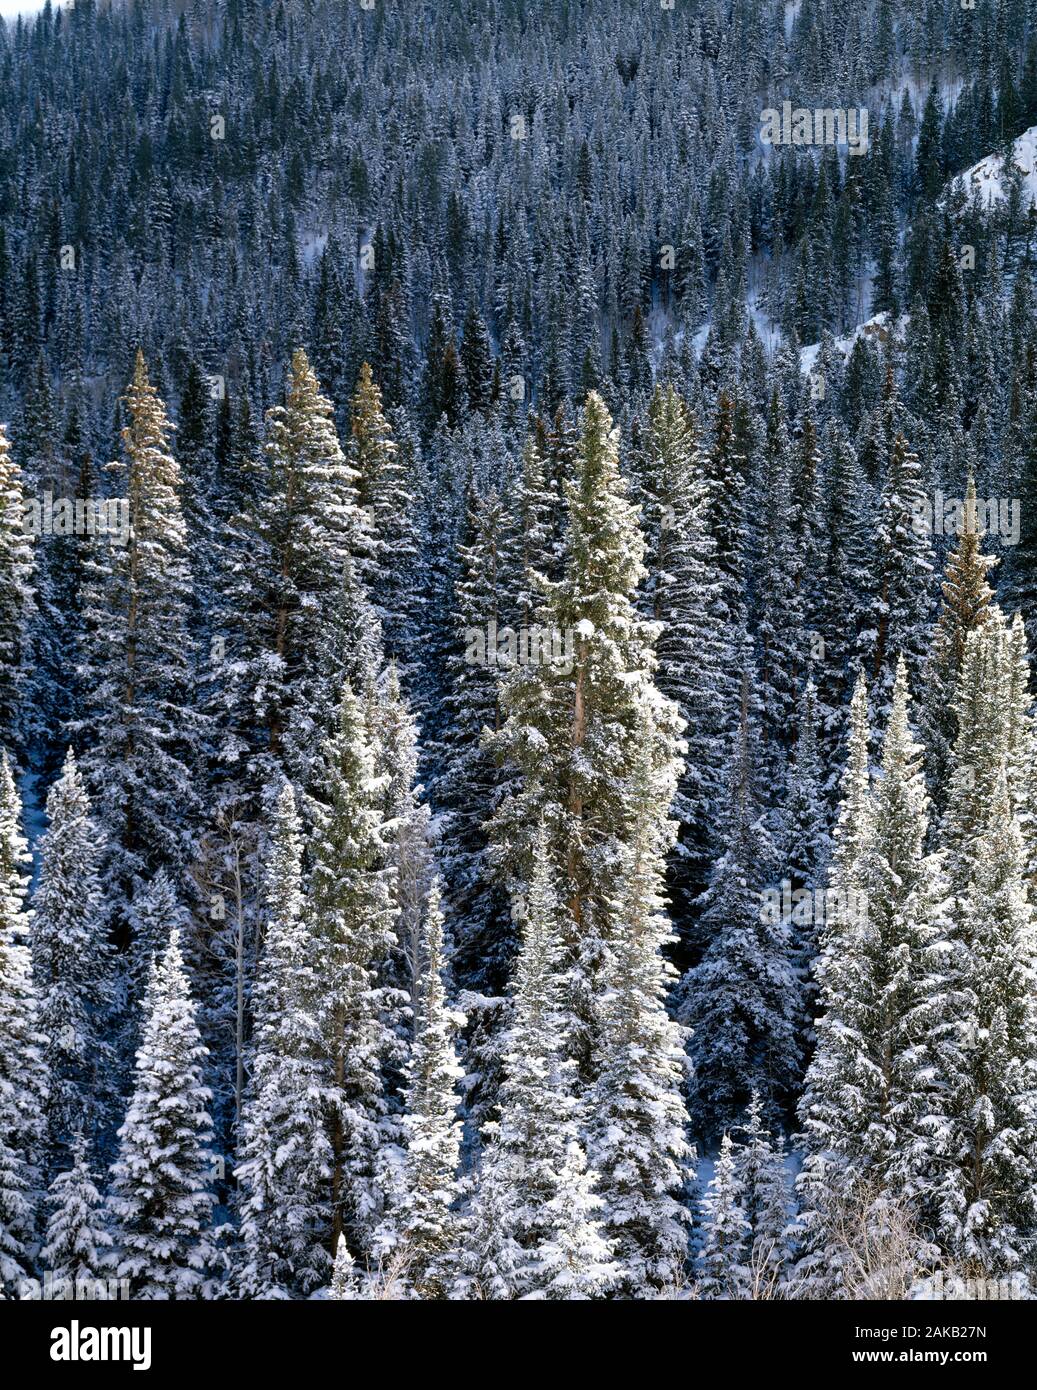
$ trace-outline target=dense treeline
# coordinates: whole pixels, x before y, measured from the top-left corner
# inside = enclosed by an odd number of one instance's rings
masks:
[[[8,423],[0,454],[0,1276],[11,1297],[33,1276],[122,1278],[135,1298],[898,1297],[933,1275],[1005,1280],[1028,1293],[1037,1236],[1034,716],[1026,661],[1037,599],[1034,218],[1026,177],[1010,160],[992,206],[954,177],[1037,121],[1037,53],[1030,7],[872,4],[840,18],[829,4],[473,3],[461,6],[245,4],[69,8],[0,29],[0,393]],[[761,147],[760,111],[783,101],[869,109],[868,150]]]

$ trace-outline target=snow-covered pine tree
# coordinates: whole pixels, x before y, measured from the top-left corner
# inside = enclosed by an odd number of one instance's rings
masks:
[[[797,672],[806,659],[807,647],[792,481],[792,453],[787,424],[779,393],[772,391],[762,458],[760,552],[756,563],[755,588],[759,617],[757,626],[764,748],[767,769],[780,786],[790,732],[796,711]]]
[[[794,757],[788,773],[786,794],[782,814],[782,826],[784,833],[783,855],[787,874],[794,888],[813,887],[820,883],[827,867],[831,844],[827,832],[821,769],[817,746],[817,708],[816,689],[812,681],[807,680],[798,703]]]
[[[244,1263],[237,1277],[242,1293],[251,1298],[305,1297],[328,1280],[332,1154],[324,1107],[328,1081],[324,1043],[318,1021],[322,990],[322,957],[302,891],[302,837],[293,789],[287,781],[278,795],[264,877],[267,920],[262,957],[253,994],[254,1044],[236,1173],[241,1187],[240,1210]]]
[[[485,740],[485,730],[498,731],[503,721],[500,699],[501,682],[508,670],[507,655],[499,650],[499,637],[517,615],[511,611],[512,586],[517,569],[512,521],[499,493],[470,494],[458,556],[460,571],[454,592],[456,634],[450,661],[450,686],[443,703],[450,718],[439,749],[440,772],[433,788],[443,815],[441,855],[452,931],[455,935],[455,967],[465,986],[495,994],[503,989],[515,950],[515,935],[507,893],[491,874],[488,863],[487,827],[508,782],[500,760]],[[528,624],[531,615],[520,613]]]
[[[29,1249],[37,1229],[37,1209],[41,1185],[40,1163],[46,1139],[45,1103],[47,1098],[46,1039],[38,1028],[38,1007],[28,940],[30,917],[24,904],[29,877],[24,873],[29,858],[20,827],[21,808],[6,749],[0,757],[0,1289],[10,1297],[29,1268]]]
[[[108,466],[129,502],[129,534],[125,546],[102,534],[92,540],[86,570],[80,674],[86,694],[83,716],[74,727],[85,748],[80,763],[108,844],[103,878],[115,901],[128,895],[135,880],[163,865],[178,879],[184,878],[193,852],[195,821],[200,805],[197,779],[191,771],[202,731],[199,717],[191,707],[192,645],[189,630],[191,587],[178,465],[170,450],[171,424],[138,350],[133,378],[123,401],[130,421],[122,431],[124,462]]]
[[[954,687],[952,708],[957,732],[948,760],[947,801],[939,838],[946,853],[950,887],[956,895],[962,895],[974,870],[976,841],[989,827],[990,808],[1002,777],[1006,778],[1014,809],[1024,818],[1024,833],[1032,834],[1031,761],[1033,736],[1022,624],[1016,619],[1011,625],[995,604],[986,611],[985,621],[965,637],[961,665]]]
[[[925,669],[919,727],[926,750],[927,775],[937,814],[942,810],[946,799],[951,750],[958,729],[955,709],[957,681],[963,664],[967,635],[988,619],[993,592],[986,577],[997,561],[983,552],[977,512],[975,479],[970,473],[967,483],[957,548],[948,557],[942,591],[943,599]]]
[[[876,562],[876,587],[872,625],[874,639],[871,657],[874,698],[883,709],[891,694],[897,661],[904,660],[913,686],[919,684],[925,656],[927,623],[930,617],[933,564],[929,498],[925,497],[919,461],[904,435],[898,431],[889,448],[887,471],[879,501]]]
[[[753,745],[748,710],[749,676],[743,672],[743,711],[728,770],[726,804],[722,809],[723,851],[714,863],[702,904],[699,929],[708,943],[701,961],[686,973],[680,985],[678,1017],[691,1031],[689,1054],[691,1062],[690,1108],[694,1131],[707,1137],[719,1135],[739,1118],[755,1089],[760,1093],[768,1120],[777,1124],[794,1100],[800,1074],[801,1002],[790,931],[781,911],[763,897],[770,844],[753,791]]]
[[[145,1023],[135,1065],[133,1091],[119,1137],[119,1151],[111,1170],[109,1206],[114,1222],[116,1275],[130,1280],[132,1296],[141,1299],[188,1299],[202,1296],[214,1265],[209,1229],[213,1212],[211,1127],[207,1106],[211,1093],[202,1081],[203,1048],[195,1019],[195,1009],[181,951],[178,929],[173,929],[166,952],[153,963],[144,1002]]]
[[[149,881],[138,884],[126,913],[130,934],[128,970],[128,991],[130,1003],[135,1006],[143,1000],[153,963],[166,950],[171,929],[184,924],[186,915],[177,895],[175,884],[165,868],[160,868]],[[136,1023],[131,1023],[131,1031],[136,1030]]]
[[[373,603],[381,625],[386,656],[397,661],[405,680],[409,675],[417,634],[420,539],[418,502],[412,477],[395,439],[391,423],[383,411],[381,393],[373,379],[370,366],[364,362],[350,405],[350,435],[347,457],[354,474],[358,503],[362,510],[365,524],[359,572]]]
[[[597,1174],[597,1190],[603,1199],[602,1224],[619,1270],[618,1288],[626,1297],[649,1298],[676,1287],[687,1255],[687,1213],[680,1201],[692,1152],[686,1141],[687,1117],[683,1097],[685,1058],[681,1028],[667,1015],[666,998],[674,969],[661,953],[673,939],[662,896],[663,828],[652,810],[667,798],[666,779],[645,769],[635,795],[644,807],[641,829],[626,853],[619,893],[621,902],[603,985],[602,1024],[588,1119],[590,1159]]]
[[[317,1014],[326,1066],[326,1092],[332,1149],[331,1247],[343,1231],[357,1257],[366,1254],[382,1214],[393,1158],[387,1131],[388,1102],[383,1084],[385,1070],[402,1062],[397,994],[382,984],[383,974],[398,948],[392,869],[386,865],[386,829],[373,742],[361,702],[346,683],[341,694],[337,729],[323,747],[320,798],[312,803],[313,832],[309,848],[312,863],[309,912],[327,983],[318,1000]]]
[[[713,837],[713,818],[723,779],[724,734],[732,703],[724,633],[718,610],[720,585],[714,576],[715,544],[707,522],[711,498],[702,477],[693,416],[672,386],[657,387],[649,408],[644,465],[640,482],[642,520],[647,544],[645,597],[648,615],[662,625],[656,645],[658,687],[675,703],[685,724],[686,751],[672,811],[679,831],[667,878],[677,921],[689,916],[692,902],[704,888]]]
[[[96,1145],[109,1121],[114,1062],[109,1035],[115,998],[112,957],[107,938],[107,916],[98,873],[104,843],[93,819],[85,785],[70,748],[60,776],[47,795],[48,828],[39,842],[40,872],[33,899],[33,919],[30,937],[39,1007],[39,1026],[49,1039],[47,1058],[50,1077],[47,1117],[51,1146],[65,1146],[77,1132]]]
[[[423,799],[424,788],[418,781],[419,729],[402,692],[394,661],[371,697],[370,717],[376,736],[376,772],[381,781],[388,863],[394,871],[393,897],[397,913],[396,933],[399,949],[386,974],[386,985],[411,995],[414,990],[421,951],[421,938],[432,871],[430,811]]]
[[[461,1124],[458,1115],[457,1085],[464,1072],[457,1062],[454,1039],[465,1018],[449,1007],[444,984],[443,922],[437,880],[431,887],[420,940],[413,1042],[407,1073],[405,1124],[407,1149],[403,1195],[394,1218],[395,1232],[400,1243],[407,1282],[421,1299],[444,1298],[450,1275],[450,1257],[456,1247],[457,1222],[454,1210],[459,1194]]]
[[[1019,669],[1020,622],[1009,627],[997,607],[989,608],[984,622],[966,635],[954,706],[960,729],[950,756],[949,799],[944,821],[952,899],[950,940],[941,944],[942,993],[934,1002],[927,1044],[936,1078],[935,1114],[928,1127],[931,1192],[927,1199],[943,1243],[957,1261],[996,1278],[1027,1268],[1028,1230],[1033,1230],[1037,1198],[1037,1018],[1032,983],[1037,965],[1037,939],[1021,810],[1029,810],[1023,767],[1032,746],[1025,673]]]
[[[333,710],[326,709],[329,687],[341,673],[335,666],[345,660],[344,644],[357,642],[357,633],[341,631],[344,610],[336,599],[341,587],[344,564],[361,553],[365,527],[356,496],[356,477],[343,452],[336,432],[332,403],[324,396],[305,352],[298,348],[292,356],[283,405],[272,406],[266,417],[267,490],[260,531],[270,558],[270,594],[264,608],[261,677],[253,698],[267,733],[269,750],[306,787],[314,775],[313,761],[322,737],[334,723]],[[360,584],[357,576],[350,575],[352,585]]]
[[[987,1277],[999,1278],[1032,1270],[1032,1233],[1037,1223],[1037,1008],[1033,989],[1037,960],[1034,913],[1025,878],[1023,840],[1004,774],[993,795],[983,832],[972,842],[974,857],[970,883],[954,905],[953,995],[928,1035],[936,1066],[938,1111],[929,1131],[933,1189],[925,1195],[937,1216],[940,1242],[957,1261]]]
[[[337,1301],[356,1301],[359,1296],[355,1263],[344,1237],[340,1235],[337,1242],[331,1285],[331,1298]]]
[[[701,1298],[735,1300],[749,1298],[751,1289],[750,1252],[751,1229],[744,1210],[744,1190],[737,1171],[733,1144],[730,1135],[725,1133],[722,1139],[714,1170],[702,1200],[702,1242],[698,1260],[700,1274],[698,1287]]]
[[[660,824],[668,819],[670,777],[678,776],[679,716],[673,702],[661,694],[655,682],[654,626],[637,615],[633,594],[644,576],[642,537],[619,468],[617,435],[603,400],[593,391],[587,399],[575,476],[566,482],[570,527],[564,578],[547,593],[537,622],[561,647],[563,659],[542,659],[516,667],[502,692],[506,721],[494,745],[518,771],[520,784],[495,813],[492,824],[495,865],[513,883],[528,881],[533,827],[544,823],[562,896],[571,1025],[566,1030],[583,1082],[591,1080],[601,985],[618,906],[609,884],[645,810],[631,793],[635,769],[646,767],[668,793],[650,812]]]
[[[602,1199],[594,1194],[594,1175],[588,1172],[577,1129],[577,1104],[572,1092],[574,1064],[567,1058],[567,1016],[563,1006],[561,909],[552,882],[554,871],[546,830],[539,828],[534,841],[532,881],[521,905],[522,942],[513,983],[513,1023],[506,1042],[505,1075],[499,1094],[500,1118],[485,1125],[478,1185],[466,1223],[465,1244],[456,1288],[462,1297],[507,1298],[568,1298],[593,1296],[608,1287],[618,1275],[601,1228]]]
[[[840,1263],[851,1256],[833,1228],[848,1205],[880,1203],[885,1190],[908,1202],[917,1195],[924,1163],[923,1133],[933,1104],[922,1044],[930,1021],[927,1003],[940,982],[932,976],[933,945],[938,942],[945,889],[940,858],[924,854],[929,811],[920,748],[911,736],[906,664],[898,663],[877,786],[870,791],[867,748],[867,698],[863,680],[857,684],[851,718],[851,740],[835,846],[818,971],[821,1015],[817,1025],[817,1044],[799,1110],[807,1152],[800,1178],[804,1254],[798,1271],[807,1286],[840,1297]]]
[[[855,451],[843,427],[835,420],[825,435],[826,470],[825,475],[826,523],[819,623],[824,655],[816,670],[821,721],[822,747],[836,765],[846,733],[845,724],[855,671],[871,640],[866,636],[872,564],[872,520],[876,508]],[[826,779],[826,792],[834,790],[834,776]]]
[[[799,702],[794,759],[787,772],[787,788],[782,813],[784,878],[794,893],[806,889],[812,894],[822,887],[830,851],[820,758],[818,754],[816,692],[812,681],[808,679]],[[801,1043],[801,1054],[804,1060],[808,1057],[813,1038],[812,1025],[815,998],[812,980],[813,966],[818,946],[817,935],[818,923],[812,905],[816,898],[794,904],[791,921],[793,962],[801,978],[803,990],[801,1012],[804,1033]]]
[[[739,1130],[741,1137],[734,1149],[735,1174],[741,1186],[743,1210],[749,1227],[747,1259],[754,1296],[760,1298],[780,1298],[785,1283],[791,1251],[792,1194],[785,1168],[785,1142],[780,1134],[776,1140],[764,1121],[760,1097],[754,1092]]]
[[[31,670],[30,632],[36,609],[34,588],[35,566],[32,540],[26,532],[26,503],[21,470],[13,459],[5,430],[0,425],[0,743],[16,758],[20,756],[26,731],[24,722],[27,712],[23,707],[23,692]]]
[[[828,1230],[834,1198],[850,1190],[864,1137],[878,1104],[879,1075],[867,1057],[867,1003],[870,980],[863,938],[867,887],[875,830],[870,778],[868,697],[865,678],[859,675],[851,701],[848,755],[840,783],[841,796],[826,898],[832,905],[819,932],[819,954],[815,967],[818,995],[817,1041],[799,1108],[807,1154],[798,1184],[801,1196],[804,1254],[797,1272],[807,1288],[824,1289],[837,1283],[841,1255]]]
[[[39,1259],[40,1267],[53,1278],[74,1281],[90,1281],[90,1292],[85,1296],[97,1298],[99,1284],[108,1276],[112,1238],[108,1229],[102,1197],[90,1169],[88,1141],[77,1134],[70,1143],[71,1165],[57,1174],[51,1182],[48,1197],[49,1213]]]

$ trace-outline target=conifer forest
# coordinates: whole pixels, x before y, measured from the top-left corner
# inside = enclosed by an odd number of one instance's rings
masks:
[[[1037,0],[24,0],[11,0],[0,35],[0,1300],[890,1302],[1037,1298],[1037,515]]]

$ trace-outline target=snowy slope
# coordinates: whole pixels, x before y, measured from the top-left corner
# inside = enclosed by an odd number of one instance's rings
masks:
[[[889,316],[886,312],[881,312],[865,322],[857,325],[849,334],[834,338],[834,346],[845,358],[849,355],[857,339],[862,336],[872,337],[884,342],[890,333]],[[813,371],[821,347],[821,343],[814,343],[801,347],[800,352],[800,367],[803,374]],[[896,338],[901,338],[910,317],[905,314],[898,318],[892,330]]]
[[[1005,160],[1000,156],[991,154],[985,157],[952,181],[952,187],[962,187],[970,198],[977,192],[984,207],[989,207],[1004,200],[1006,195],[1002,180]],[[1016,139],[1013,146],[1013,161],[1023,175],[1023,199],[1026,207],[1037,201],[1037,126],[1033,126]]]

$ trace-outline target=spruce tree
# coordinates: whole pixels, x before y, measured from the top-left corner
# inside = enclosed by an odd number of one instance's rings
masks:
[[[368,590],[381,625],[386,656],[394,658],[404,672],[409,672],[417,636],[420,532],[415,484],[394,435],[391,423],[383,411],[381,392],[365,362],[350,404],[350,435],[347,457],[355,478],[357,501],[362,511],[364,526],[359,573]]]
[[[214,1264],[209,1233],[213,1207],[210,1177],[212,1170],[211,1125],[207,1107],[211,1093],[201,1080],[204,1054],[177,930],[173,929],[166,952],[153,965],[144,1002],[145,1023],[136,1059],[132,1096],[119,1135],[119,1152],[111,1170],[110,1208],[115,1224],[117,1276],[129,1279],[133,1296],[143,1299],[188,1299],[202,1296]]]
[[[408,1283],[422,1299],[444,1298],[449,1276],[449,1257],[455,1246],[457,1223],[453,1209],[458,1199],[461,1127],[457,1114],[457,1084],[464,1074],[456,1059],[454,1035],[465,1019],[448,1007],[444,985],[443,917],[439,907],[438,883],[432,884],[422,932],[413,1043],[407,1077],[405,1125],[407,1136],[407,1155],[403,1197],[395,1221],[404,1254]]]
[[[21,471],[12,457],[6,433],[0,426],[0,743],[16,754],[20,753],[26,733],[25,720],[29,713],[23,706],[23,695],[31,670],[30,632],[36,609],[34,586],[35,561],[32,541],[26,533],[26,504]]]
[[[785,1142],[780,1134],[776,1140],[764,1121],[760,1097],[754,1092],[738,1132],[741,1137],[735,1149],[735,1173],[743,1194],[743,1207],[749,1230],[748,1261],[753,1287],[763,1297],[780,1297],[788,1271],[791,1243],[790,1231],[792,1198],[785,1167]]]
[[[744,1299],[750,1296],[750,1249],[751,1229],[743,1208],[744,1190],[737,1171],[733,1144],[730,1135],[725,1132],[702,1205],[703,1238],[699,1257],[699,1293],[703,1298],[731,1300]]]
[[[112,1238],[107,1226],[102,1198],[90,1169],[87,1142],[82,1136],[75,1136],[71,1144],[71,1166],[58,1173],[51,1183],[48,1196],[49,1213],[39,1259],[41,1267],[54,1278],[72,1281],[91,1281],[90,1296],[96,1297],[96,1285],[107,1276]]]
[[[705,885],[715,808],[722,789],[725,722],[730,701],[730,681],[726,671],[728,653],[719,611],[720,586],[714,574],[715,546],[708,520],[712,498],[703,479],[693,417],[672,386],[656,388],[650,407],[645,460],[640,483],[648,576],[645,586],[646,609],[651,619],[662,624],[656,646],[658,686],[676,705],[685,725],[685,752],[672,814],[678,826],[678,839],[670,862],[669,881],[676,919],[683,920]]]
[[[597,1189],[603,1199],[602,1230],[611,1243],[620,1274],[618,1287],[628,1297],[648,1298],[676,1285],[687,1253],[686,1212],[680,1201],[691,1151],[686,1141],[687,1116],[682,1094],[685,1066],[682,1031],[666,1012],[667,989],[676,972],[661,953],[673,939],[664,909],[661,880],[662,862],[660,827],[651,814],[661,790],[646,776],[639,793],[644,805],[643,828],[627,852],[620,890],[621,908],[606,977],[599,1054],[594,1061],[597,1078],[591,1101],[590,1158],[598,1175]]]
[[[6,750],[0,758],[0,1287],[9,1297],[16,1289],[18,1280],[29,1272],[30,1248],[37,1230],[37,1210],[42,1181],[40,1163],[46,1136],[45,1108],[48,1082],[45,1055],[47,1040],[38,1027],[38,1006],[28,939],[30,920],[25,904],[28,877],[23,873],[28,857],[20,828],[21,809]]]
[[[106,1098],[111,1089],[113,1061],[109,1036],[115,998],[113,964],[106,934],[107,918],[98,875],[103,844],[91,814],[90,801],[73,754],[69,749],[60,778],[52,786],[47,799],[48,829],[40,839],[40,874],[34,895],[31,940],[34,972],[39,999],[39,1023],[49,1040],[47,1057],[50,1079],[47,1115],[51,1144],[64,1145],[78,1132],[96,1141],[109,1116]]]
[[[935,972],[944,925],[941,906],[945,891],[940,858],[924,855],[929,812],[919,745],[911,737],[906,666],[900,661],[882,750],[881,777],[872,790],[868,765],[867,697],[863,679],[857,683],[851,717],[851,739],[835,842],[818,973],[820,1010],[816,1047],[798,1112],[805,1132],[806,1159],[799,1178],[804,1248],[798,1275],[821,1296],[842,1296],[841,1262],[852,1255],[838,1237],[837,1226],[848,1208],[868,1211],[888,1190],[901,1201],[914,1199],[923,1185],[926,1128],[931,1124],[933,1103],[922,1043],[931,1025],[930,1000],[942,987]]]
[[[385,1067],[402,1061],[396,993],[383,985],[383,971],[397,949],[392,869],[386,866],[386,825],[381,806],[373,742],[361,703],[347,684],[342,688],[337,729],[322,749],[321,799],[312,805],[310,906],[312,929],[328,983],[317,1001],[317,1019],[326,1066],[326,1093],[332,1151],[331,1246],[343,1230],[351,1249],[359,1256],[366,1253],[383,1212],[391,1158],[387,1126],[388,1106],[382,1083]]]
[[[459,1288],[463,1295],[504,1298],[570,1298],[594,1295],[611,1284],[617,1275],[600,1225],[601,1198],[594,1194],[594,1174],[588,1173],[577,1127],[577,1104],[572,1092],[573,1064],[566,1056],[566,1018],[562,998],[561,908],[551,881],[554,872],[545,829],[539,830],[535,843],[532,880],[522,905],[523,935],[513,986],[514,1009],[499,1097],[500,1119],[484,1126],[479,1184],[468,1223]],[[482,1251],[493,1252],[484,1265]]]
[[[304,1297],[327,1281],[330,1261],[324,1243],[328,1239],[332,1157],[324,1106],[328,1082],[323,1041],[317,1020],[322,994],[320,948],[306,911],[302,888],[302,837],[292,785],[285,783],[278,796],[263,879],[267,919],[263,953],[254,993],[254,1048],[236,1174],[241,1186],[241,1232],[245,1259],[237,1280],[245,1296],[256,1298]]]
[[[470,496],[458,557],[460,571],[454,591],[456,629],[449,669],[450,684],[443,703],[450,719],[443,736],[434,793],[443,815],[442,858],[446,894],[456,946],[455,967],[467,987],[493,993],[503,990],[515,949],[514,928],[507,894],[491,873],[487,826],[511,780],[486,736],[502,727],[501,685],[510,668],[499,650],[500,634],[520,618],[529,626],[532,614],[511,612],[512,579],[516,571],[515,541],[502,498],[494,492]]]
[[[572,660],[542,660],[515,668],[502,693],[506,718],[496,746],[512,763],[522,781],[492,818],[496,866],[514,882],[528,873],[531,827],[543,821],[547,828],[553,861],[561,886],[572,1021],[569,1038],[583,1081],[592,1079],[591,1057],[599,1026],[600,984],[615,926],[617,904],[607,885],[625,847],[631,844],[645,810],[634,794],[634,780],[646,769],[659,796],[648,813],[655,824],[665,825],[677,775],[679,715],[655,684],[654,629],[635,612],[634,593],[643,576],[643,543],[618,465],[618,442],[605,403],[593,392],[587,399],[575,478],[566,482],[570,527],[564,578],[548,592],[538,616],[539,626],[572,645]]]
[[[926,625],[930,616],[930,591],[933,568],[929,499],[924,494],[919,461],[902,432],[897,432],[889,447],[887,471],[879,501],[876,556],[876,591],[872,623],[873,637],[870,673],[874,683],[876,700],[884,706],[892,689],[896,661],[904,659],[913,684],[918,685],[925,655]]]
[[[193,852],[193,834],[200,801],[192,766],[202,725],[191,707],[192,647],[188,626],[191,590],[179,468],[170,450],[171,425],[139,351],[125,402],[129,422],[122,431],[124,461],[112,469],[128,500],[130,525],[126,545],[116,545],[112,537],[98,536],[92,541],[87,576],[80,675],[87,693],[83,718],[74,726],[85,747],[80,763],[109,846],[104,880],[114,893],[127,894],[136,879],[162,866],[182,880]]]
[[[748,677],[743,678],[743,714],[730,761],[723,817],[723,849],[712,868],[709,885],[702,899],[699,927],[707,944],[701,961],[686,973],[680,988],[678,1017],[690,1030],[689,1055],[691,1062],[690,1107],[694,1131],[710,1138],[723,1133],[741,1114],[755,1089],[761,1094],[768,1119],[777,1121],[794,1100],[800,1065],[800,993],[793,960],[793,944],[784,916],[763,897],[770,846],[753,790],[751,735],[748,714]]]
[[[335,1256],[331,1285],[331,1297],[337,1301],[355,1301],[360,1297],[354,1260],[343,1237],[340,1234]]]
[[[985,1276],[1002,1277],[1030,1269],[1031,1232],[1037,1220],[1037,1015],[1032,986],[1037,960],[1033,911],[1024,874],[1023,839],[1003,777],[990,806],[987,827],[974,843],[975,858],[970,882],[954,909],[956,955],[951,957],[951,982],[957,996],[930,1035],[939,1084],[938,1119],[929,1129],[933,1187],[930,1202],[938,1216],[941,1244],[968,1267],[978,1268]]]
[[[968,634],[987,620],[993,593],[986,576],[996,563],[996,559],[983,553],[979,532],[974,478],[970,475],[966,487],[959,544],[947,559],[946,575],[942,588],[943,600],[925,670],[924,697],[920,718],[920,731],[927,748],[927,770],[937,811],[944,806],[951,748],[957,729],[955,707],[957,682],[961,671]]]
[[[341,448],[335,428],[332,404],[322,391],[304,350],[297,348],[292,357],[283,404],[272,407],[266,417],[267,488],[259,531],[270,558],[269,591],[262,613],[260,678],[252,697],[267,735],[269,751],[304,785],[309,785],[322,736],[334,722],[332,711],[324,709],[346,658],[345,642],[356,643],[357,633],[343,631],[343,605],[337,601],[347,560],[361,555],[365,527],[356,496],[356,475]]]

